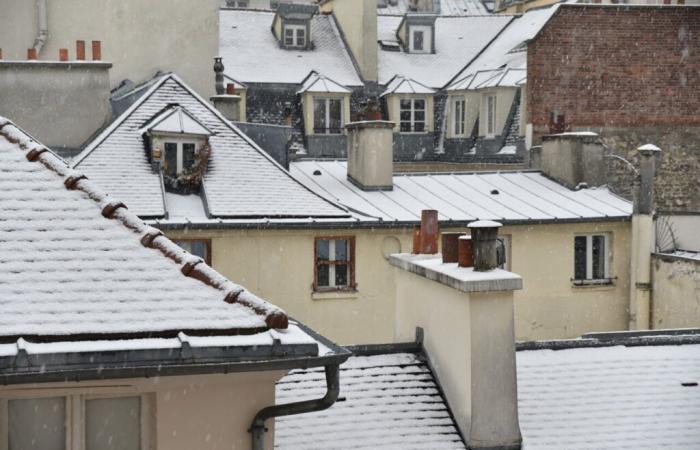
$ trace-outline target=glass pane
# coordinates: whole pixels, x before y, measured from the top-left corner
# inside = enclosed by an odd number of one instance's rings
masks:
[[[348,285],[348,279],[349,269],[347,264],[339,264],[335,266],[335,286],[341,287]]]
[[[188,241],[175,240],[174,242],[179,246],[185,250],[192,254],[200,257],[206,261],[208,261],[208,254],[207,241],[202,240]]]
[[[165,152],[165,158],[164,165],[165,173],[171,176],[175,176],[177,169],[177,143],[169,143],[169,142],[164,144]]]
[[[423,121],[425,121],[425,113],[424,111],[420,111],[416,110],[414,114],[414,120],[418,122]]]
[[[49,398],[13,400],[8,401],[9,450],[64,450],[66,442],[66,399],[63,397]]]
[[[297,31],[296,36],[297,34],[297,40],[296,45],[299,46],[305,46],[305,29],[301,28],[300,27]]]
[[[191,169],[194,164],[195,156],[195,144],[191,143],[184,143],[183,146],[183,170]]]
[[[606,252],[605,247],[605,237],[601,235],[592,236],[592,278],[597,279],[601,279],[605,278],[605,256]]]
[[[181,241],[175,240],[174,242],[180,247],[186,251],[190,253],[193,253],[192,246],[192,242],[190,241]]]
[[[402,115],[404,111],[408,111],[410,114],[411,106],[411,100],[406,99],[402,99],[401,101],[400,99],[400,107]]]
[[[340,133],[342,128],[342,101],[339,99],[330,99],[329,102],[329,109],[330,129],[331,133]]]
[[[586,244],[587,236],[576,236],[574,246],[574,253],[575,259],[574,263],[575,267],[575,271],[574,278],[578,280],[586,279]]]
[[[318,264],[317,267],[317,285],[321,287],[329,287],[329,265],[325,264]]]
[[[414,31],[413,34],[413,49],[416,50],[420,51],[424,49],[424,32],[422,31]]]
[[[418,111],[419,110],[425,111],[425,100],[421,99],[417,99],[415,100],[414,101],[414,109]]]
[[[410,122],[401,122],[400,125],[400,131],[403,132],[410,132],[412,131]]]
[[[291,28],[285,28],[285,34],[284,32],[285,38],[285,45],[294,45],[294,30]]]
[[[141,430],[141,397],[128,397],[126,398],[113,398],[86,400],[85,405],[86,435],[86,450],[140,450]]]
[[[348,240],[335,240],[335,260],[344,261],[349,260],[348,255]]]
[[[424,132],[425,130],[425,123],[423,122],[416,122],[414,125],[414,131],[417,132]]]
[[[316,253],[317,251],[316,257],[317,259],[328,260],[330,259],[329,254],[329,242],[331,241],[325,240],[317,240],[316,247]]]
[[[411,112],[410,110],[408,111],[401,111],[400,116],[400,120],[403,121],[410,122],[411,120]]]
[[[314,131],[318,133],[324,133],[327,127],[326,124],[326,99],[314,99]]]

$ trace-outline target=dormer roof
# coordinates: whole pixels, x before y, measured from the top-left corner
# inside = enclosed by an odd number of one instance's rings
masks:
[[[210,130],[185,109],[178,105],[174,105],[167,108],[155,117],[144,127],[140,130],[142,134],[147,132],[181,134],[207,136],[214,134]]]
[[[518,87],[526,82],[526,68],[502,68],[500,69],[479,71],[456,81],[447,88],[448,91],[476,90],[488,88],[501,87]]]
[[[302,83],[302,88],[296,93],[300,94],[308,92],[313,93],[333,93],[348,94],[352,92],[351,90],[327,77],[314,71],[312,71]]]
[[[397,75],[389,82],[386,89],[381,95],[382,97],[391,94],[433,94],[437,91],[412,79],[399,75]]]
[[[280,3],[277,8],[276,14],[285,19],[304,20],[310,20],[318,11],[318,6],[306,4],[286,3]]]

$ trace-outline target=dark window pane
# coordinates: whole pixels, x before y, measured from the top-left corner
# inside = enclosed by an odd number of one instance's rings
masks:
[[[177,171],[177,144],[168,142],[164,144],[165,152],[165,158],[164,165],[165,173],[171,176],[175,176]]]
[[[411,112],[410,110],[408,111],[401,111],[400,118],[401,121],[411,122]]]
[[[425,100],[421,99],[417,99],[415,100],[414,101],[414,109],[417,110],[425,110]]]
[[[324,133],[327,127],[326,124],[326,99],[314,99],[314,128],[315,132],[320,133]]]
[[[318,240],[317,242],[316,255],[317,259],[325,260],[329,260],[329,241],[327,240]]]
[[[597,279],[601,279],[605,278],[605,255],[606,251],[605,246],[605,237],[601,235],[597,235],[592,237],[592,259],[593,257],[592,266],[592,278]]]
[[[286,37],[284,39],[285,45],[290,45],[288,46],[294,45],[294,30],[291,28],[285,28],[284,36]]]
[[[348,240],[335,240],[335,260],[344,261],[348,260]]]
[[[425,121],[425,113],[424,111],[420,111],[416,110],[414,114],[414,121],[418,122],[422,122]]]
[[[574,246],[574,253],[575,259],[574,263],[575,267],[575,271],[574,278],[578,280],[586,279],[586,236],[576,236]]]
[[[342,101],[339,99],[330,99],[329,104],[330,133],[340,133],[342,128]]]
[[[414,125],[414,131],[417,132],[424,132],[425,130],[425,123],[423,122],[416,122]]]
[[[339,287],[348,286],[348,277],[349,269],[347,264],[339,264],[335,266],[335,285]]]
[[[318,264],[317,267],[317,285],[323,287],[329,286],[329,265],[325,264]]]
[[[195,157],[195,144],[191,143],[184,143],[183,146],[183,169],[186,170],[193,168]]]
[[[297,40],[296,45],[299,46],[305,46],[305,29],[301,28],[297,30]]]
[[[403,132],[410,132],[412,131],[410,122],[403,122],[403,120],[400,124],[400,131]]]
[[[411,108],[411,100],[406,99],[402,99],[401,101],[400,99],[400,108],[403,114],[404,109],[410,112]]]
[[[422,51],[424,48],[424,32],[422,31],[414,31],[413,34],[413,49],[418,51]]]

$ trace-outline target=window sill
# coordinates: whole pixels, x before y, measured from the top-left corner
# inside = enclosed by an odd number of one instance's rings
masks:
[[[433,132],[428,131],[420,132],[413,132],[399,131],[398,134],[409,135],[427,135]]]
[[[572,287],[577,288],[611,288],[615,287],[614,279],[607,278],[609,279],[585,279],[581,280],[571,279]]]
[[[334,290],[330,291],[318,291],[312,292],[311,296],[312,300],[348,300],[357,299],[359,296],[359,292],[356,290]]]

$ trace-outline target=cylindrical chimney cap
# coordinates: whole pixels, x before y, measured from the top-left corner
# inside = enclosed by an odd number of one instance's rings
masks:
[[[470,228],[499,228],[503,226],[501,223],[495,221],[487,220],[480,220],[469,223],[467,226]]]
[[[644,156],[653,156],[651,155],[657,154],[661,152],[660,148],[652,144],[646,144],[642,146],[641,146],[637,149],[640,154]]]

